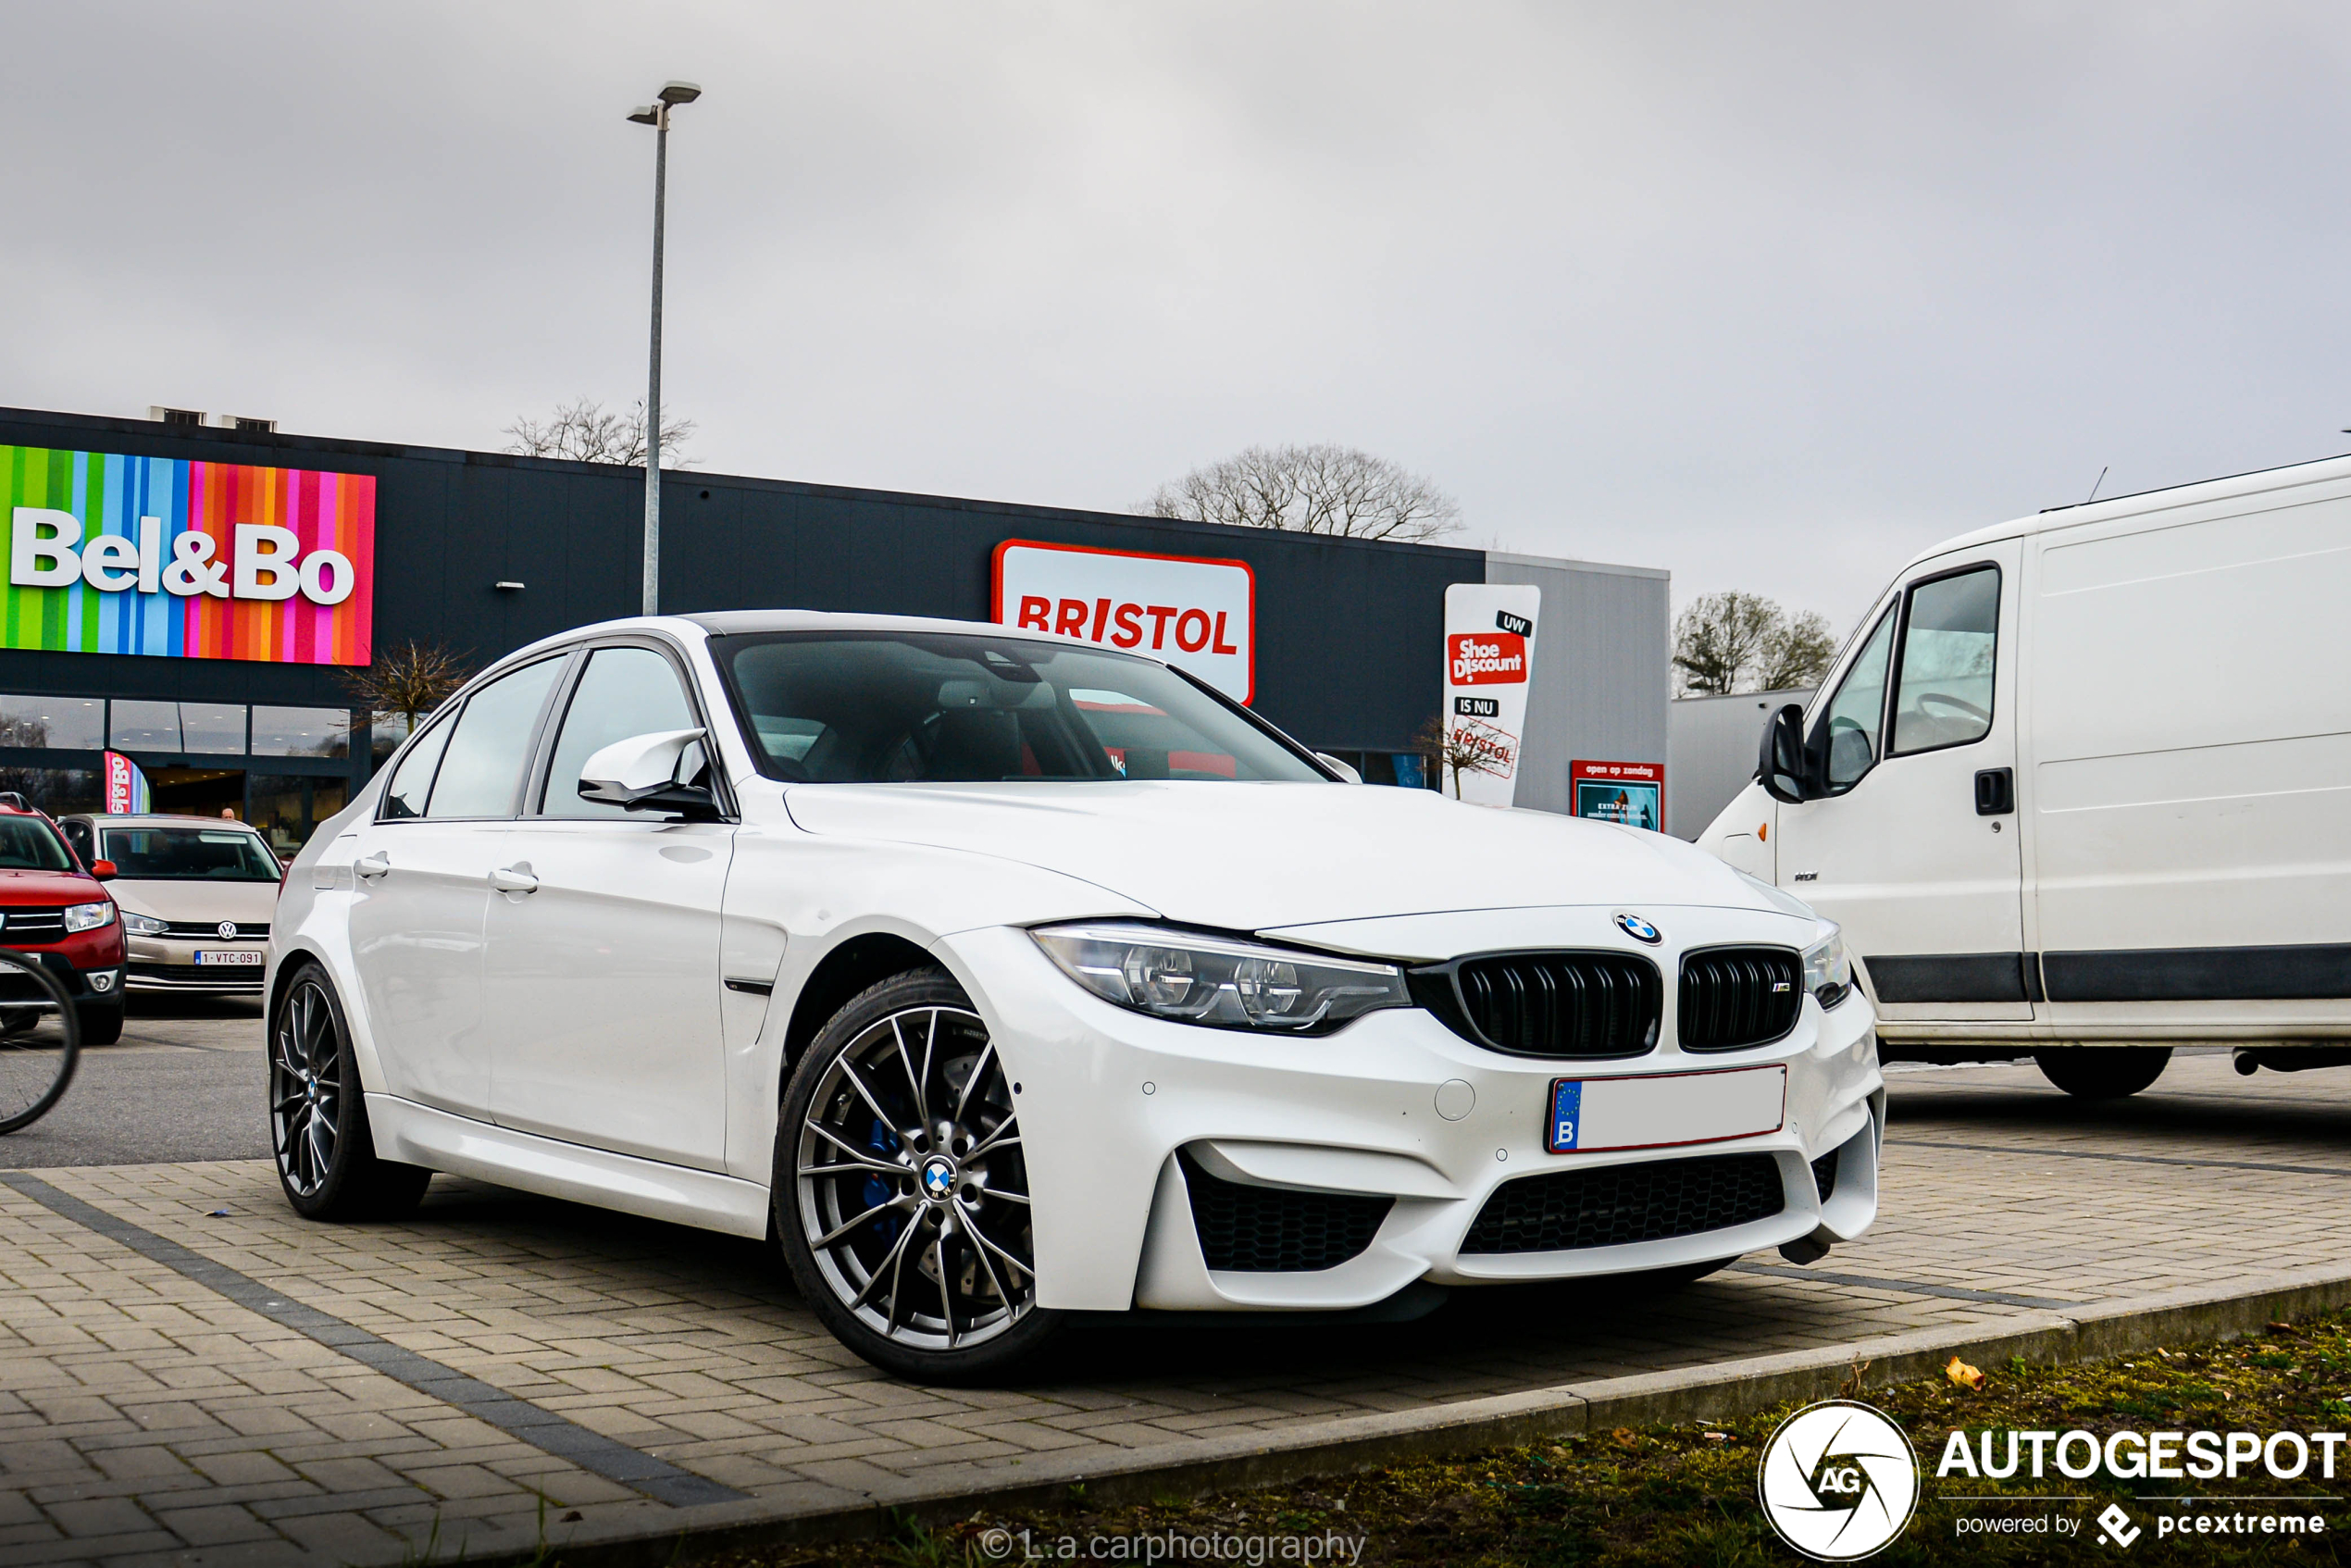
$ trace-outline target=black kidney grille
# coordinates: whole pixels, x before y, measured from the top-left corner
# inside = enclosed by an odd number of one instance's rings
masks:
[[[1678,1033],[1682,1048],[1690,1051],[1725,1051],[1762,1044],[1782,1038],[1796,1026],[1803,1000],[1801,962],[1796,952],[1781,948],[1710,948],[1684,955],[1680,983]]]
[[[1810,1163],[1820,1201],[1824,1203],[1830,1200],[1835,1188],[1839,1151],[1834,1151]]]
[[[1215,1272],[1311,1272],[1331,1268],[1361,1254],[1368,1247],[1395,1201],[1391,1197],[1329,1194],[1238,1184],[1213,1176],[1188,1155],[1180,1156],[1197,1233],[1206,1266]]]
[[[1640,1055],[1655,1047],[1661,1007],[1661,985],[1655,966],[1644,958],[1604,952],[1508,953],[1463,960],[1453,967],[1452,998],[1457,998],[1460,1018],[1446,1018],[1474,1041],[1508,1052],[1550,1058],[1604,1058]]]
[[[1556,1172],[1510,1180],[1490,1195],[1460,1250],[1464,1253],[1489,1254],[1543,1252],[1615,1246],[1695,1235],[1752,1223],[1782,1213],[1785,1201],[1777,1161],[1768,1153],[1743,1153]]]

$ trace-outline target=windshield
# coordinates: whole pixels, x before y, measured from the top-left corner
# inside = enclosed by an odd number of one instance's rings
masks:
[[[167,827],[112,828],[102,830],[103,858],[113,862],[121,878],[144,880],[279,881],[281,869],[275,856],[255,833],[230,828]]]
[[[1325,775],[1267,728],[1159,665],[1102,651],[975,635],[814,632],[715,638],[712,642],[766,776],[789,780],[824,782],[1178,779],[1225,781],[1328,781]]]
[[[0,816],[0,870],[63,872],[74,867],[62,841],[48,824],[36,816]]]

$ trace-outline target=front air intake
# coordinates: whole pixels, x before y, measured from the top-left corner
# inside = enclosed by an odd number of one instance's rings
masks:
[[[1801,961],[1793,950],[1771,946],[1704,949],[1684,955],[1679,993],[1678,1038],[1683,1050],[1696,1052],[1729,1051],[1769,1043],[1786,1035],[1797,1023],[1803,999]]]
[[[1777,1161],[1767,1153],[1743,1153],[1642,1163],[1543,1174],[1507,1181],[1491,1194],[1462,1245],[1463,1254],[1508,1254],[1584,1250],[1674,1238],[1747,1225],[1783,1213],[1785,1194]]]
[[[1408,977],[1414,998],[1463,1037],[1486,1048],[1513,1054],[1555,1059],[1600,1059],[1636,1056],[1654,1049],[1659,1034],[1662,989],[1658,969],[1642,956],[1608,952],[1493,953],[1414,971]]]
[[[1211,1271],[1273,1273],[1312,1272],[1332,1268],[1366,1251],[1394,1202],[1391,1197],[1336,1194],[1256,1186],[1228,1181],[1211,1175],[1188,1154],[1179,1155],[1203,1261]]]

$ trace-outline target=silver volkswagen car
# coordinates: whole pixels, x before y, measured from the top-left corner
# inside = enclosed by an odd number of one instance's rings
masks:
[[[168,815],[76,815],[59,819],[59,826],[85,865],[108,860],[117,869],[108,888],[120,908],[129,952],[127,989],[218,995],[256,995],[262,990],[267,945],[282,868],[259,832],[240,821]]]

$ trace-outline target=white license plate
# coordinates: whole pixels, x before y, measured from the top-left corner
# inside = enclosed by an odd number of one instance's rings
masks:
[[[265,953],[256,950],[200,950],[194,952],[194,963],[199,966],[258,967],[265,964]]]
[[[1784,1125],[1786,1079],[1785,1064],[1766,1067],[1553,1081],[1549,1116],[1545,1131],[1546,1147],[1552,1152],[1643,1149],[1726,1140],[1777,1131]]]

